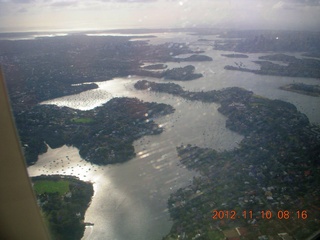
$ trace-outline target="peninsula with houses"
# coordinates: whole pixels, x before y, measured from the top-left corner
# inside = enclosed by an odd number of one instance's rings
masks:
[[[30,178],[37,198],[37,201],[52,239],[82,239],[86,225],[91,225],[91,223],[85,223],[84,220],[85,213],[91,202],[91,199],[94,193],[92,183],[82,181],[75,177],[70,176],[52,175],[49,176],[45,175]]]
[[[264,98],[244,89],[236,87],[206,92],[193,92],[185,91],[179,85],[172,83],[157,83],[145,81],[141,81],[136,84],[136,89],[164,92],[185,98],[192,101],[215,102],[220,104],[218,111],[227,117],[226,122],[226,127],[244,136],[238,147],[232,150],[219,152],[215,149],[205,148],[189,145],[176,146],[181,163],[188,168],[200,172],[200,177],[194,177],[192,184],[185,188],[180,189],[169,198],[168,205],[174,224],[170,232],[164,239],[176,239],[182,236],[186,239],[224,239],[238,227],[242,232],[241,239],[281,239],[278,234],[285,233],[289,237],[297,239],[304,239],[318,229],[320,214],[317,204],[320,199],[319,185],[320,181],[320,130],[319,126],[311,124],[306,116],[297,110],[294,105],[280,100],[272,100]],[[277,215],[287,211],[288,219],[284,220]],[[271,218],[267,219],[261,214],[266,211],[270,211]],[[214,219],[214,211],[223,211],[220,217]],[[235,218],[230,218],[230,210],[237,214]],[[304,219],[296,215],[303,212]],[[250,211],[250,215],[242,216]]]
[[[133,98],[114,98],[102,106],[89,111],[82,111],[64,107],[59,107],[52,105],[40,105],[33,107],[30,111],[26,111],[16,115],[16,121],[27,164],[32,165],[37,161],[38,155],[47,151],[47,144],[52,148],[57,148],[66,145],[77,147],[82,158],[94,164],[103,165],[128,161],[135,156],[133,142],[143,136],[159,134],[164,130],[152,119],[174,112],[174,107],[165,104],[149,103]]]
[[[313,85],[301,83],[294,83],[296,84],[291,84],[285,85],[280,87],[280,89],[288,91],[296,92],[302,94],[316,97],[320,97],[320,86],[318,85]]]

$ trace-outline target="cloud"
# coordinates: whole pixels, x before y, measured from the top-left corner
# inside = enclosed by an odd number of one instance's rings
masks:
[[[159,0],[100,0],[103,2],[108,2],[123,3],[147,3],[156,2]]]
[[[142,2],[147,2],[145,3],[151,2],[155,2],[158,0],[113,0],[116,2],[123,2],[127,3]]]
[[[22,8],[17,11],[20,13],[26,13],[27,11],[27,9],[26,8]]]
[[[0,4],[13,4],[11,3],[16,4],[24,4],[33,3],[37,1],[35,0],[0,0]]]
[[[320,6],[320,0],[294,0],[294,2],[296,2],[302,5],[309,6]]]
[[[78,2],[76,1],[57,1],[59,2],[55,2],[50,5],[50,6],[55,7],[64,7],[77,6],[78,4]]]
[[[278,9],[291,10],[295,8],[292,4],[289,4],[283,1],[281,1],[277,2],[276,4],[274,4],[272,8],[274,9]]]
[[[288,10],[299,9],[312,6],[320,6],[320,0],[282,0],[284,1],[280,1],[273,5],[273,9],[281,9]]]
[[[31,3],[35,1],[33,0],[12,0],[13,3],[19,3],[17,4],[23,3],[23,4],[27,3]]]
[[[0,0],[0,27],[25,28],[41,28],[45,29],[62,28],[68,28],[72,29],[83,28],[95,28],[162,27],[205,26],[221,26],[238,28],[280,28],[287,29],[287,27],[302,29],[309,27],[309,29],[317,29],[320,21],[320,0],[201,0]]]

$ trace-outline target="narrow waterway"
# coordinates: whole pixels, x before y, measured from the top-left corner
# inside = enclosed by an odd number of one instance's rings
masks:
[[[242,140],[241,136],[225,128],[225,117],[217,112],[218,104],[204,104],[200,102],[190,102],[183,99],[165,94],[133,90],[132,85],[135,80],[129,79],[117,79],[118,84],[123,87],[123,91],[117,87],[113,87],[112,96],[118,96],[119,91],[130,97],[137,97],[146,101],[163,102],[172,105],[176,109],[174,113],[154,120],[165,129],[161,135],[146,136],[138,140],[134,144],[137,157],[126,163],[99,167],[86,162],[81,159],[76,148],[68,147],[52,150],[40,156],[38,162],[28,169],[31,176],[42,174],[58,174],[75,175],[86,181],[90,181],[94,183],[95,194],[91,204],[86,214],[85,221],[94,223],[94,227],[87,228],[84,239],[160,239],[170,230],[171,224],[167,207],[167,201],[170,194],[179,188],[188,185],[196,174],[187,170],[179,164],[176,147],[182,144],[195,144],[202,147],[211,147],[217,149],[231,149],[237,146],[237,142]],[[99,83],[101,87],[100,91],[91,90],[101,96],[102,89],[110,89],[111,82]],[[65,97],[65,103],[78,104],[69,97]],[[88,99],[82,109],[88,109],[87,102],[92,102],[95,107],[96,101]],[[82,98],[84,94],[80,94],[76,97]],[[93,93],[85,97],[94,97]]]

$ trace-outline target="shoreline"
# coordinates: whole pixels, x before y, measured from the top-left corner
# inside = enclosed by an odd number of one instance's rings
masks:
[[[316,97],[320,97],[320,86],[318,85],[297,84],[296,84],[291,84],[287,85],[279,87],[279,89],[287,91],[295,92],[301,94]],[[307,88],[309,89],[306,89]]]
[[[180,189],[172,195],[168,202],[170,212],[174,225],[165,240],[182,234],[191,237],[196,235],[203,236],[207,239],[210,234],[217,234],[221,233],[210,229],[212,218],[211,209],[239,209],[250,206],[257,222],[259,227],[267,226],[272,230],[274,222],[268,223],[258,220],[261,208],[277,211],[280,201],[286,204],[288,209],[294,211],[296,206],[295,197],[300,194],[302,198],[308,199],[309,204],[304,206],[307,212],[311,214],[313,206],[317,201],[307,196],[311,195],[316,199],[320,199],[316,182],[319,171],[320,162],[317,158],[320,135],[320,128],[311,124],[306,116],[297,110],[293,104],[279,100],[272,100],[258,96],[246,90],[234,87],[215,91],[197,93],[185,91],[177,84],[160,84],[143,80],[134,85],[137,89],[171,93],[193,101],[216,102],[220,103],[219,112],[227,117],[226,127],[244,136],[238,147],[233,150],[220,153],[213,149],[208,149],[190,145],[177,147],[178,154],[182,163],[189,169],[198,171],[202,176],[193,180],[192,186]],[[253,228],[250,224],[246,224],[240,216],[234,220],[217,218],[217,224],[231,230],[235,223],[251,232]],[[314,218],[320,217],[319,213],[312,213],[312,217],[304,223],[303,228],[311,229],[316,222]],[[294,183],[296,187],[286,192],[287,196],[282,194],[281,186],[290,183]],[[297,220],[282,229],[283,232],[292,225],[296,226],[300,224]],[[299,173],[295,171],[303,161],[304,171]],[[285,168],[290,174],[281,170],[287,162],[291,164]],[[288,232],[292,236],[297,236],[299,230]],[[183,219],[194,219],[198,222],[187,222]],[[303,177],[308,178],[309,182],[300,182]],[[274,182],[274,173],[279,177]],[[265,186],[272,186],[268,191]],[[238,200],[247,197],[246,201]],[[314,170],[314,166],[318,166],[318,170]],[[246,196],[251,191],[250,197]],[[225,186],[223,190],[220,186]],[[307,194],[304,189],[308,189]]]

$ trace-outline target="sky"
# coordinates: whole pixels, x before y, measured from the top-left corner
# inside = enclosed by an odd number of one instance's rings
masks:
[[[50,31],[120,29],[135,28],[172,28],[205,27],[243,29],[270,29],[307,30],[320,31],[320,0],[77,0],[0,0],[0,32],[29,31]]]

